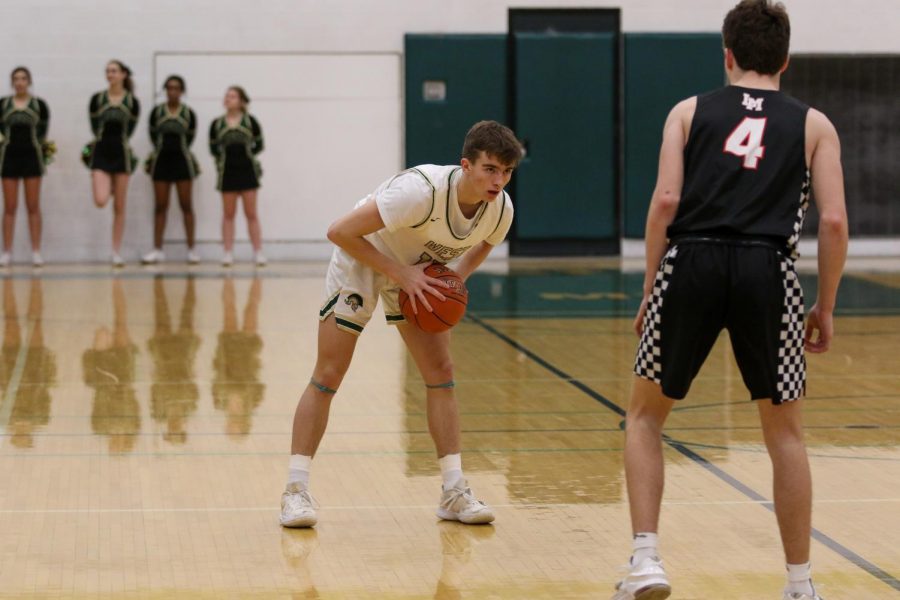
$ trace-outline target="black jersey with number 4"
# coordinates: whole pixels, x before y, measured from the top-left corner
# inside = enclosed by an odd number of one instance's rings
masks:
[[[794,254],[808,203],[809,175],[805,155],[805,130],[808,107],[782,92],[732,86],[698,96],[687,144],[684,149],[684,181],[677,215],[668,230],[669,237],[704,234],[766,238],[784,245],[790,254]]]

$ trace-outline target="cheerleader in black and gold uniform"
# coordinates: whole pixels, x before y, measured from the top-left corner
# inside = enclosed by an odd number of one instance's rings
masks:
[[[194,215],[192,207],[192,181],[199,173],[197,162],[190,149],[196,133],[196,116],[193,110],[180,101],[186,87],[183,78],[174,74],[167,78],[163,86],[167,96],[167,101],[156,106],[151,113],[149,121],[150,136],[155,148],[147,163],[149,173],[153,179],[155,196],[154,249],[142,257],[141,262],[148,264],[164,261],[163,240],[171,188],[175,184],[182,212],[188,248],[188,262],[192,264],[199,262],[199,257],[194,250]]]
[[[114,60],[107,63],[106,74],[109,85],[107,90],[97,93],[91,98],[89,111],[91,127],[95,138],[85,149],[84,159],[92,174],[93,193],[96,206],[102,208],[107,204],[111,194],[114,199],[114,216],[112,240],[113,251],[112,262],[114,266],[123,266],[124,262],[120,255],[121,243],[124,231],[127,188],[130,176],[137,164],[128,141],[136,127],[141,105],[134,95],[130,69],[119,61]]]
[[[249,235],[254,251],[256,265],[261,266],[266,265],[266,259],[262,253],[261,242],[261,230],[257,212],[257,190],[260,186],[261,168],[256,157],[264,148],[262,131],[258,121],[246,111],[249,99],[245,91],[239,86],[231,86],[226,92],[224,103],[226,114],[212,122],[209,134],[210,150],[216,162],[218,173],[218,185],[223,197],[223,236],[224,254],[222,260],[224,267],[233,264],[233,247],[238,197],[242,197]]]
[[[18,203],[18,181],[23,179],[33,254],[33,265],[40,267],[43,263],[40,252],[42,222],[39,205],[41,178],[45,170],[43,148],[49,121],[49,109],[44,101],[29,94],[29,88],[32,82],[29,70],[24,67],[18,67],[10,74],[14,95],[0,99],[0,173],[2,180],[4,202],[3,229],[3,251],[0,255],[0,267],[8,266],[11,260],[14,227]]]

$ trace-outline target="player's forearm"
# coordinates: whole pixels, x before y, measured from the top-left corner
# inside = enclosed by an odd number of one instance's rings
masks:
[[[811,110],[808,119],[809,136],[817,140],[811,163],[812,186],[820,216],[818,230],[818,271],[819,279],[817,303],[819,311],[832,312],[835,305],[837,292],[847,252],[848,236],[848,223],[844,193],[843,175],[840,157],[840,143],[835,127],[820,113]]]
[[[822,310],[829,312],[834,310],[837,292],[847,254],[848,236],[848,230],[846,218],[842,215],[832,216],[823,215],[819,222],[818,241],[818,289],[816,305]]]
[[[463,255],[455,269],[458,274],[465,280],[481,265],[490,253],[493,247],[489,242],[482,241]]]
[[[350,254],[353,258],[396,281],[398,271],[404,266],[379,251],[367,240],[363,237],[343,234],[339,232],[329,230],[328,239]]]
[[[668,246],[667,229],[676,215],[678,203],[678,198],[669,196],[665,197],[655,197],[651,204],[648,214],[645,234],[646,256],[646,267],[643,291],[645,297],[651,293],[658,268]]]

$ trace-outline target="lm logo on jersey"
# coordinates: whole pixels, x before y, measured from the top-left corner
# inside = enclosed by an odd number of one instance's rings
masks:
[[[742,105],[748,110],[758,111],[756,112],[762,111],[763,107],[763,102],[764,98],[755,98],[751,97],[749,93],[743,93]]]

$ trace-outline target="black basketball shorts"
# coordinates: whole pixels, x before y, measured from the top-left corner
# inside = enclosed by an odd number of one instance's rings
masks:
[[[643,324],[643,330],[636,357],[634,371],[636,375],[660,384],[664,395],[674,399],[684,398],[722,329],[728,329],[736,361],[752,399],[770,398],[774,404],[796,400],[805,394],[806,370],[803,342],[803,299],[800,284],[792,262],[773,247],[690,241],[672,246],[661,262]]]

